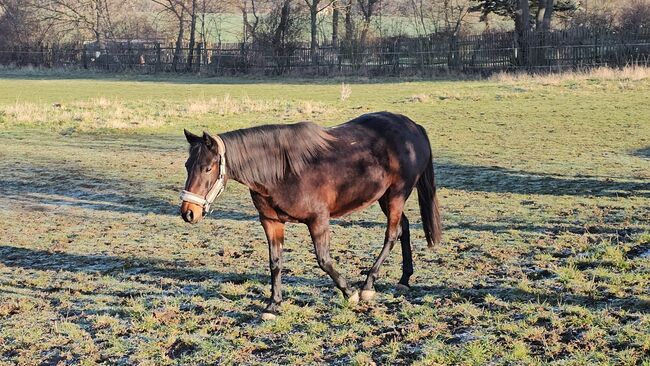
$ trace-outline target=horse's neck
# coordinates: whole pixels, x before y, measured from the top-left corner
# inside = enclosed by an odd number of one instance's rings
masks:
[[[226,164],[227,178],[235,181],[247,187],[251,190],[267,197],[269,188],[270,182],[257,182],[250,179],[251,176],[255,176],[255,174],[251,174],[251,169],[258,169],[259,167],[254,164],[238,164],[235,166],[229,163],[228,154],[228,148],[226,148]],[[258,156],[250,156],[250,161],[259,161]]]

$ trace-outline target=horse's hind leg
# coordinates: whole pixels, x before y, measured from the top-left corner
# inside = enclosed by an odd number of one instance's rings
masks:
[[[355,303],[359,301],[359,296],[358,291],[349,288],[346,279],[335,270],[333,261],[330,256],[330,247],[329,242],[330,238],[329,227],[329,219],[319,218],[307,224],[313,241],[317,259],[320,268],[330,276],[339,290],[341,290],[345,298],[352,303]]]
[[[400,238],[402,253],[402,276],[398,284],[407,288],[409,287],[409,280],[414,271],[413,268],[412,252],[410,239],[410,235],[409,222],[405,214],[402,214],[401,221],[401,226],[402,232]]]
[[[404,217],[403,212],[405,198],[402,196],[397,196],[389,197],[385,196],[380,199],[379,203],[387,217],[388,224],[385,236],[384,245],[378,257],[369,272],[361,293],[361,300],[368,301],[375,295],[374,285],[379,273],[379,268],[388,256],[396,241],[400,237],[402,229],[400,223],[402,217]]]

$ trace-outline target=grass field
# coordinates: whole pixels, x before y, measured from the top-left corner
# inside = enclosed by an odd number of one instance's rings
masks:
[[[268,81],[261,82],[214,79],[99,78],[5,71],[0,76],[0,364],[302,364],[369,365],[373,364],[650,365],[650,78],[626,74],[533,78],[498,77],[481,81],[354,82]],[[231,181],[212,216],[192,227],[178,217],[178,195],[185,178],[186,143],[181,130],[220,132],[259,124],[311,120],[329,127],[370,110],[403,112],[427,128],[432,143],[445,230],[443,244],[427,250],[415,197],[410,198],[406,213],[412,223],[415,269],[411,291],[402,294],[394,289],[400,275],[401,256],[397,246],[383,267],[373,304],[348,305],[316,263],[305,226],[288,226],[285,256],[283,315],[268,323],[258,319],[270,292],[266,244],[246,189]],[[380,250],[385,226],[380,209],[376,206],[333,223],[332,248],[339,270],[358,285]]]

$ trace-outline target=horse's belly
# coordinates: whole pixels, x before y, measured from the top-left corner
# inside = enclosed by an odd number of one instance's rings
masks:
[[[362,210],[371,205],[383,196],[388,187],[388,182],[384,180],[377,180],[375,181],[355,182],[351,185],[345,185],[337,187],[338,189],[334,194],[334,199],[329,202],[330,217],[339,217],[344,216],[353,212]]]

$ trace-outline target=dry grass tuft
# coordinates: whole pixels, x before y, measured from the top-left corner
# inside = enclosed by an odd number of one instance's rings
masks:
[[[329,112],[330,108],[323,103],[311,101],[291,101],[252,99],[248,97],[234,98],[229,95],[219,98],[187,100],[183,103],[165,103],[157,107],[152,107],[150,102],[131,103],[102,97],[72,103],[65,105],[57,104],[53,105],[19,102],[0,108],[0,115],[4,116],[3,120],[9,124],[20,125],[57,125],[63,127],[73,127],[78,130],[111,129],[152,128],[160,127],[173,120],[210,115],[229,116],[244,114],[269,114],[290,117],[299,116],[307,118]]]
[[[342,83],[341,85],[340,94],[340,100],[341,102],[345,101],[351,97],[352,92],[351,88],[349,84]]]
[[[425,102],[429,100],[429,96],[426,94],[422,93],[420,94],[412,95],[409,99],[410,102],[415,103],[421,103]]]
[[[600,67],[591,69],[546,74],[534,73],[514,73],[500,72],[490,77],[490,80],[495,81],[509,83],[534,82],[551,85],[558,85],[562,83],[576,81],[581,81],[594,79],[616,81],[637,81],[650,79],[650,67],[638,66],[628,66],[623,68]]]

